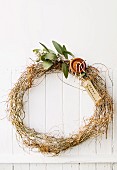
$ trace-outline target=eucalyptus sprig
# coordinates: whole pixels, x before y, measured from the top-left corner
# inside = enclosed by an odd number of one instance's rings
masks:
[[[36,62],[38,62],[42,61],[42,62],[44,69],[48,69],[57,61],[62,61],[62,70],[66,79],[68,76],[68,71],[69,71],[67,63],[64,63],[66,62],[64,61],[68,59],[68,55],[72,56],[73,57],[75,56],[69,51],[67,49],[65,46],[66,45],[61,45],[55,41],[52,41],[53,44],[57,52],[56,54],[53,50],[52,50],[46,47],[44,44],[40,43],[43,48],[42,50],[38,49],[34,49],[33,52],[36,54],[37,58]]]

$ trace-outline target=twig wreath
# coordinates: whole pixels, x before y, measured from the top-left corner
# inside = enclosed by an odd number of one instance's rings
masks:
[[[74,56],[71,52],[68,51],[64,45],[62,46],[56,42],[52,41],[54,46],[58,53],[57,54],[53,51],[49,49],[44,45],[40,43],[43,47],[43,50],[37,49],[32,50],[36,53],[37,58],[36,62],[30,66],[27,67],[20,77],[17,82],[14,86],[9,95],[8,101],[8,105],[9,117],[11,122],[15,127],[18,137],[22,141],[21,143],[27,147],[31,148],[32,150],[36,150],[43,153],[49,153],[54,155],[58,155],[58,154],[83,142],[90,138],[95,137],[101,134],[107,133],[108,126],[113,116],[113,103],[112,98],[109,94],[106,87],[106,83],[104,79],[100,76],[100,72],[95,67],[91,66],[86,66],[85,61],[80,58],[74,58]],[[23,105],[23,97],[25,93],[28,89],[32,87],[34,80],[39,78],[47,73],[52,73],[56,71],[63,71],[65,77],[68,78],[68,73],[73,75],[80,79],[81,82],[84,87],[93,100],[95,104],[95,110],[93,115],[89,119],[85,121],[85,125],[79,128],[78,132],[67,137],[61,136],[63,137],[58,137],[50,135],[46,133],[38,132],[26,126],[23,121],[25,113]],[[70,61],[68,58],[68,55],[73,57]]]

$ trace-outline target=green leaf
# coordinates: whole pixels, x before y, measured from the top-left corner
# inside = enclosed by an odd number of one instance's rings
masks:
[[[45,61],[46,59],[45,58],[45,54],[41,56],[40,55],[40,60]]]
[[[50,53],[54,53],[55,55],[55,52],[53,50],[49,49],[48,48],[49,52]],[[43,51],[48,52],[46,49],[43,49]]]
[[[66,63],[62,63],[62,70],[64,74],[65,78],[69,77],[68,76],[68,65]]]
[[[34,53],[38,53],[39,51],[39,49],[34,49],[33,51]]]
[[[81,78],[82,77],[86,76],[86,72],[82,72],[81,74]]]
[[[52,53],[49,53],[45,54],[45,59],[54,60],[58,59],[57,58],[56,54]]]
[[[49,50],[44,44],[40,43],[44,48],[48,53],[49,51]]]
[[[37,59],[36,62],[39,62],[40,60],[41,59]]]
[[[68,54],[64,52],[67,51],[66,47],[65,46],[64,44],[63,46],[64,53],[63,51],[63,53],[66,59],[68,59]]]
[[[64,56],[65,54],[69,54],[69,55],[74,57],[74,56],[71,52],[67,51],[64,51]]]
[[[42,62],[44,69],[49,69],[53,64],[53,62],[49,60],[45,60],[47,61],[43,61],[43,64]]]
[[[53,50],[49,49],[50,54],[51,53],[52,53],[56,54],[55,53]]]
[[[52,41],[53,44],[58,53],[63,54],[63,47],[55,41]]]
[[[63,46],[63,50],[66,51],[68,50],[66,48],[64,44]]]

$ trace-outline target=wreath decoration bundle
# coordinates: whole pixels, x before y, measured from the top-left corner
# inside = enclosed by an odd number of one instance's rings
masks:
[[[44,44],[40,43],[43,47],[43,50],[35,49],[32,51],[36,53],[37,59],[35,63],[27,67],[25,71],[23,72],[11,91],[10,91],[8,99],[8,106],[9,118],[13,126],[15,126],[16,131],[21,143],[27,147],[31,148],[32,150],[36,150],[42,153],[49,153],[54,155],[58,155],[58,154],[83,142],[90,138],[95,137],[101,134],[107,133],[108,126],[113,116],[113,101],[106,88],[105,81],[101,76],[99,71],[95,67],[91,66],[87,66],[84,60],[80,58],[74,58],[74,56],[71,52],[68,51],[64,45],[63,46],[54,41],[53,40],[53,44],[58,53],[57,54],[53,51],[47,48]],[[85,125],[79,129],[77,133],[70,135],[67,137],[62,136],[58,137],[50,135],[46,133],[38,132],[28,127],[24,124],[23,120],[25,116],[25,113],[23,105],[23,97],[25,93],[28,89],[32,87],[34,80],[39,78],[47,73],[52,73],[58,71],[63,71],[65,77],[67,78],[69,73],[79,78],[82,84],[95,103],[95,109],[94,113],[90,118],[85,121]],[[70,61],[68,58],[68,55],[73,57]]]

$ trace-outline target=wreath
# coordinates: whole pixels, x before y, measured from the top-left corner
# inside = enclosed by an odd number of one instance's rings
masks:
[[[15,128],[18,136],[18,138],[23,145],[30,148],[31,150],[35,150],[42,153],[49,153],[54,155],[58,155],[58,154],[83,142],[90,138],[95,137],[102,134],[107,133],[109,123],[112,119],[113,115],[113,101],[107,90],[106,83],[100,74],[97,68],[91,66],[87,66],[84,60],[80,58],[75,58],[73,54],[66,49],[65,45],[61,45],[54,41],[52,41],[57,53],[50,49],[45,46],[44,44],[40,43],[43,47],[43,50],[37,49],[32,50],[36,55],[37,59],[32,65],[28,66],[24,72],[23,72],[11,91],[10,92],[8,98],[8,106],[9,118],[12,124]],[[79,79],[80,79],[82,85],[86,90],[93,100],[95,105],[95,110],[93,115],[85,121],[85,125],[79,128],[78,133],[72,134],[67,137],[62,136],[58,137],[51,135],[47,133],[38,132],[33,129],[26,126],[23,121],[25,116],[25,113],[23,104],[23,97],[25,93],[28,89],[32,87],[34,80],[39,78],[47,73],[52,73],[58,71],[62,71],[66,79],[70,73],[71,74]],[[72,56],[72,59],[68,60],[68,55]]]

